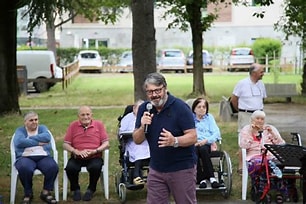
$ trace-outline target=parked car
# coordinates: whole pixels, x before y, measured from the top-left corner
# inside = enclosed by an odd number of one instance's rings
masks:
[[[203,65],[207,66],[208,65],[212,65],[212,57],[210,53],[206,50],[203,50],[202,53],[203,61]],[[193,51],[192,49],[189,53],[187,58],[186,59],[186,64],[189,65],[193,65]]]
[[[101,73],[102,71],[102,60],[100,55],[98,51],[94,50],[82,50],[84,51],[80,51],[78,55],[79,66],[79,70],[82,71],[95,71]]]
[[[50,89],[53,86],[60,80],[56,80],[56,78],[62,78],[62,69],[56,65],[55,57],[53,52],[48,50],[21,50],[16,52],[16,60],[17,66],[25,66],[27,71],[28,88],[34,87],[37,92],[44,92]]]
[[[124,52],[123,52],[119,59],[119,61],[117,65],[119,68],[119,72],[122,73],[133,72],[133,64],[132,51],[126,51]]]
[[[212,64],[212,57],[210,53],[206,50],[202,50],[203,66],[204,70],[208,72],[212,72],[212,67],[208,67],[206,66],[211,66]],[[186,65],[193,65],[193,51],[192,49],[189,53],[187,58],[186,59]]]
[[[179,49],[162,49],[158,51],[157,56],[157,64],[160,70],[163,71],[163,70],[167,71],[184,72],[185,68],[186,61],[185,54]]]
[[[246,70],[248,71],[251,64],[253,64],[255,61],[254,55],[252,49],[247,47],[242,47],[238,48],[233,48],[230,53],[228,66],[228,71],[242,70]]]

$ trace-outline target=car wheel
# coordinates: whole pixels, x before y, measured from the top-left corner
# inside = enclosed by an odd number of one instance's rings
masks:
[[[49,84],[42,79],[41,81],[36,82],[33,84],[35,88],[35,90],[39,93],[41,93],[49,90],[50,87]]]

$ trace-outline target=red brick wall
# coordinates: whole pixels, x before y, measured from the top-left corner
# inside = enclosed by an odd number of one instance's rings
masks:
[[[207,10],[209,13],[213,13],[217,12],[214,10],[217,9],[219,17],[218,18],[215,22],[231,22],[232,20],[232,4],[230,0],[229,0],[224,3],[219,3],[219,5],[209,4]]]

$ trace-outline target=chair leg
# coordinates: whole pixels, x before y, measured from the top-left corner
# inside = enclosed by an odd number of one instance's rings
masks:
[[[103,166],[103,173],[100,175],[104,178],[101,178],[102,189],[104,190],[105,197],[108,201],[109,197],[109,187],[108,176],[108,172]]]
[[[17,174],[17,170],[12,170],[11,175],[11,187],[10,191],[11,189],[10,196],[10,203],[13,204],[15,203],[15,199],[17,184],[18,175]]]
[[[55,197],[56,201],[59,201],[59,187],[58,176],[57,176],[55,181],[54,184],[54,189]]]
[[[242,177],[242,200],[246,200],[247,195],[248,179],[248,174],[246,158],[246,150],[244,149],[242,149],[242,170],[243,168]]]
[[[67,199],[68,181],[67,175],[65,170],[64,169],[63,176],[63,200],[66,201]]]

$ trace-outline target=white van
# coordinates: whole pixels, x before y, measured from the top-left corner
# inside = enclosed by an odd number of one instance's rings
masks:
[[[56,78],[62,78],[62,69],[56,65],[56,62],[54,54],[52,51],[44,50],[23,50],[16,52],[16,56],[17,66],[26,66],[27,71],[28,87],[33,86],[37,92],[43,92],[48,90],[57,82]],[[53,78],[55,80],[49,80]]]

